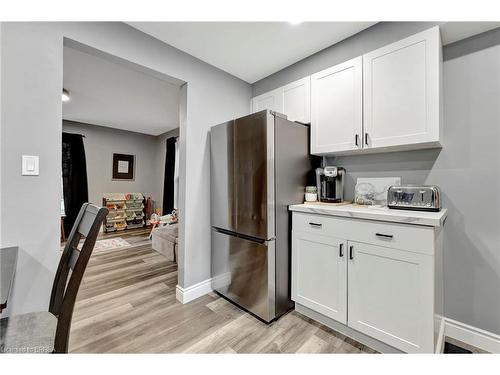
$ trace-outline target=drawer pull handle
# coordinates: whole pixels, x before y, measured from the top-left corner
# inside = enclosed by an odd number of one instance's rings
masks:
[[[353,252],[353,250],[354,246],[350,246],[349,249],[349,259],[352,260],[354,259]]]
[[[343,249],[343,245],[342,242],[339,246],[339,257],[343,257],[344,255]]]
[[[322,227],[322,224],[318,223],[315,223],[311,222],[308,224],[314,227],[318,227],[318,228]]]
[[[374,234],[378,237],[380,237],[386,239],[392,239],[393,237],[393,235],[384,234],[380,233],[379,233]]]

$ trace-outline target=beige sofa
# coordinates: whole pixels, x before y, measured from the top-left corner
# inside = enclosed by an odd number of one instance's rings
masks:
[[[178,224],[172,224],[155,228],[152,232],[152,248],[156,251],[164,256],[169,260],[175,262],[177,261],[178,234]]]

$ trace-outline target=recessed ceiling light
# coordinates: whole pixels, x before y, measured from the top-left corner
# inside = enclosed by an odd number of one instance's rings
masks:
[[[62,97],[62,101],[65,102],[66,102],[70,100],[70,95],[69,91],[63,88]]]
[[[294,25],[298,25],[304,22],[302,21],[289,21],[289,24],[296,26]]]

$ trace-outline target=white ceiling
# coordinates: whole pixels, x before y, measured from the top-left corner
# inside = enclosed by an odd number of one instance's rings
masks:
[[[154,135],[158,135],[178,127],[179,111],[179,86],[127,66],[65,46],[64,51],[64,70],[63,85],[70,93],[71,100],[63,103],[63,119]]]
[[[294,25],[287,22],[129,22],[130,25],[204,61],[225,71],[249,83],[253,83],[294,63],[375,24],[375,22],[306,22]]]
[[[306,22],[294,25],[287,22],[129,22],[130,25],[162,41],[248,82],[253,83],[327,47],[332,45],[373,25],[376,22]],[[442,34],[443,44],[448,44],[486,31],[500,26],[500,22],[444,22],[440,24]]]

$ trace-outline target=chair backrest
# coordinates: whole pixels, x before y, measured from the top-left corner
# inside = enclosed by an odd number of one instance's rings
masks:
[[[49,307],[49,311],[53,314],[57,316],[58,320],[54,345],[54,351],[57,353],[67,353],[68,347],[69,333],[74,306],[80,284],[87,265],[92,252],[102,223],[109,211],[106,208],[93,205],[85,202],[82,206],[70,233],[62,254],[55,277],[52,290]],[[77,248],[82,237],[84,237],[84,241],[81,249]]]

